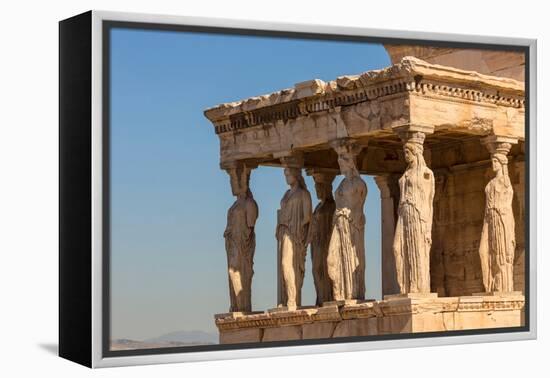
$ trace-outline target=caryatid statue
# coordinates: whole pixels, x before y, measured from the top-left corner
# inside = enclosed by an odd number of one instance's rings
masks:
[[[348,139],[341,139],[330,143],[338,155],[338,162],[341,172],[345,177],[335,191],[335,211],[327,258],[328,272],[332,286],[333,300],[357,299],[362,300],[365,296],[365,247],[364,243],[365,223],[365,217],[363,209],[367,193],[367,186],[360,176],[356,163],[356,159],[362,147]]]
[[[227,225],[224,234],[228,265],[230,301],[230,312],[251,312],[251,288],[253,272],[253,261],[255,249],[255,233],[254,229],[258,214],[258,207],[249,188],[249,181],[251,168],[244,163],[237,162],[224,167],[230,176],[232,193],[237,199],[229,209],[227,216]]]
[[[398,285],[402,294],[411,293],[430,293],[430,258],[433,211],[433,203],[435,187],[435,182],[433,173],[426,164],[423,154],[423,144],[426,134],[422,132],[406,131],[399,134],[404,143],[404,155],[407,167],[399,181],[400,197],[398,208],[398,217],[394,237],[393,250],[395,258]]]
[[[508,292],[513,291],[513,270],[515,246],[515,224],[512,206],[513,194],[513,188],[509,177],[507,165],[508,161],[507,155],[511,147],[511,143],[487,141],[487,146],[491,153],[491,162],[495,177],[489,181],[485,189],[486,200],[484,218],[479,251],[484,285],[487,292]]]
[[[280,159],[285,167],[284,174],[289,188],[281,199],[280,208],[277,213],[277,223],[276,236],[278,243],[278,306],[285,306],[289,308],[295,308],[301,305],[301,291],[304,277],[308,235],[312,214],[311,210],[312,206],[310,193],[307,189],[302,173],[303,159],[295,156],[288,156]]]
[[[313,278],[316,291],[316,305],[321,306],[323,302],[332,301],[332,285],[328,275],[327,259],[334,212],[336,207],[332,192],[332,186],[336,173],[321,169],[312,169],[307,172],[312,176],[314,180],[317,197],[320,201],[315,208],[312,218],[309,235],[309,243],[311,246],[311,255]]]

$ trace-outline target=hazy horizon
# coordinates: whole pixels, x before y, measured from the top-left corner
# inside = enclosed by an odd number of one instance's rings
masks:
[[[343,75],[355,74],[388,66],[391,62],[382,45],[376,44],[263,37],[235,36],[182,32],[148,31],[116,28],[111,31],[111,330],[111,339],[146,340],[177,331],[199,331],[217,333],[212,315],[229,311],[229,299],[226,255],[223,236],[227,211],[235,199],[231,194],[229,176],[219,168],[219,142],[212,125],[203,115],[204,109],[220,104],[291,87],[296,83],[316,78],[328,81]],[[256,246],[252,298],[254,311],[276,307],[276,256],[275,223],[280,200],[287,188],[282,169],[273,167],[259,167],[252,172],[251,189],[260,209],[256,229]],[[380,194],[371,176],[363,176],[369,190],[365,206],[366,220],[366,293],[368,298],[381,298]],[[314,305],[315,297],[309,248],[303,292],[303,305]],[[303,173],[315,206],[317,202],[312,180]],[[341,177],[336,178],[334,188],[340,183]]]

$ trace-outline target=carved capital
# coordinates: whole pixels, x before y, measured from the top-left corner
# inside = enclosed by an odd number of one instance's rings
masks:
[[[362,150],[362,149],[366,147],[366,143],[360,143],[356,140],[351,138],[340,138],[334,140],[329,143],[330,145],[335,151],[339,155],[346,154],[350,154],[355,158]]]
[[[244,160],[234,160],[232,161],[227,161],[220,163],[220,169],[228,171],[234,169],[247,169],[250,171],[258,167],[258,165],[256,162],[252,162]]]
[[[480,140],[484,144],[488,150],[492,155],[497,154],[501,154],[506,156],[510,151],[513,144],[518,144],[518,139],[514,137],[494,135],[490,135]]]
[[[303,153],[299,151],[295,151],[293,152],[288,152],[284,154],[282,154],[278,156],[280,160],[282,165],[286,168],[296,168],[300,169],[302,168],[304,164],[304,160]]]
[[[346,123],[342,115],[342,110],[341,106],[340,106],[329,109],[327,113],[328,119],[334,129],[336,133],[336,138],[341,139],[349,137],[349,134]]]
[[[312,176],[315,183],[329,183],[331,184],[334,180],[339,171],[335,169],[325,168],[307,168],[306,171],[307,175]]]
[[[231,186],[233,195],[237,196],[246,192],[249,191],[249,184],[250,176],[252,169],[256,168],[258,164],[244,161],[230,161],[220,164],[221,168],[227,172],[230,177]]]
[[[434,126],[408,124],[406,125],[395,127],[391,130],[399,136],[403,143],[406,143],[411,141],[416,143],[423,144],[426,135],[434,133]]]

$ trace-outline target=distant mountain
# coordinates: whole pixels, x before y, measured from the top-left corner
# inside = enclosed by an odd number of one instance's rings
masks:
[[[145,340],[117,339],[111,341],[111,350],[124,350],[149,349],[184,346],[219,344],[218,335],[202,331],[178,331],[162,335],[158,337],[152,338]]]
[[[144,340],[145,343],[170,343],[193,344],[216,344],[219,342],[217,334],[210,333],[202,331],[178,331],[165,334],[157,337]]]

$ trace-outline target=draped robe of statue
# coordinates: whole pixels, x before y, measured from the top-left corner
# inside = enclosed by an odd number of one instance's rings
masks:
[[[417,166],[408,168],[399,180],[400,198],[398,209],[398,219],[395,231],[393,249],[396,261],[397,279],[401,293],[430,293],[430,260],[431,238],[433,211],[433,202],[435,187],[433,172],[424,164],[417,163]]]
[[[515,246],[515,224],[512,207],[513,193],[512,185],[503,177],[495,177],[488,184],[485,189],[486,201],[486,205],[480,245],[480,254],[484,286],[487,292],[502,291],[513,291],[513,270]]]
[[[296,186],[298,187],[287,190],[281,201],[281,207],[278,211],[278,221],[276,234],[278,243],[278,269],[279,273],[278,282],[278,306],[301,306],[301,291],[304,277],[308,235],[312,203],[309,191],[301,186]]]
[[[316,305],[320,306],[323,302],[332,301],[332,285],[328,275],[328,268],[327,264],[328,252],[334,212],[336,207],[334,200],[331,195],[330,198],[325,199],[317,205],[314,211],[310,228],[311,254],[314,283],[317,295],[316,300]]]
[[[228,262],[230,301],[230,312],[241,311],[251,311],[251,288],[253,272],[253,262],[255,247],[255,237],[254,226],[258,213],[258,206],[250,194],[244,199],[237,199],[228,211],[227,218],[227,225],[224,235]]]
[[[364,244],[365,218],[363,210],[367,192],[366,184],[358,175],[351,178],[345,178],[340,184],[335,193],[335,199],[336,209],[334,214],[332,230],[327,258],[328,272],[332,284],[333,300],[355,299],[364,299],[365,293],[365,248]]]

